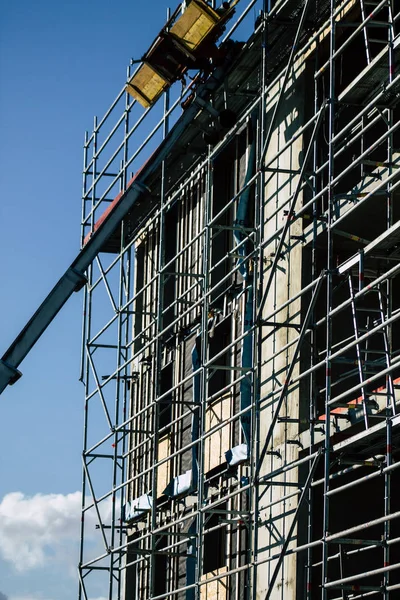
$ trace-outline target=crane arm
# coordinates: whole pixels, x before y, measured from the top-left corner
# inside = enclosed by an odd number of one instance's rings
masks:
[[[116,198],[113,208],[108,212],[98,228],[83,247],[78,255],[0,360],[0,395],[8,385],[14,383],[22,376],[18,367],[50,324],[71,295],[83,287],[86,281],[85,272],[115,230],[128,213],[133,209],[138,199],[142,197],[150,191],[145,182],[158,170],[190,123],[194,120],[199,110],[199,105],[194,101],[183,113],[181,117],[150,159],[129,183],[127,189]],[[196,91],[196,96],[201,99],[207,99],[210,93],[222,84],[233,53],[229,51],[224,64],[216,69],[204,83],[199,85]]]
[[[104,243],[134,204],[137,199],[144,191],[149,191],[143,185],[135,180],[124,195],[123,201],[118,204],[103,225],[82,249],[77,257],[57,283],[0,360],[0,395],[9,384],[13,384],[21,377],[21,373],[17,368],[38,340],[73,293],[80,290],[86,284],[86,277],[84,273],[101,249]]]

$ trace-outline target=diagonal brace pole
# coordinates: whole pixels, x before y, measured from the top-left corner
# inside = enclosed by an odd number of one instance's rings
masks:
[[[277,578],[285,555],[293,534],[294,529],[296,525],[303,502],[307,495],[312,482],[313,477],[323,450],[320,448],[313,462],[309,473],[301,494],[293,519],[284,543],[269,585],[265,600],[269,600],[271,596]]]
[[[96,259],[96,260],[100,273],[101,277],[103,281],[108,295],[113,309],[115,313],[118,313],[118,309],[113,297],[113,295],[105,273],[101,262],[99,257],[97,254]]]
[[[281,105],[289,76],[293,63],[294,57],[296,53],[301,32],[302,32],[303,27],[310,2],[310,0],[305,0],[303,11],[298,25],[295,37],[285,72],[279,96],[274,108],[266,138],[262,150],[260,160],[260,168],[261,170],[272,136],[273,130],[278,112]]]
[[[108,542],[105,534],[101,516],[100,513],[97,500],[95,494],[94,489],[87,465],[83,456],[83,467],[86,478],[89,485],[90,491],[92,497],[93,503],[97,517],[103,540],[106,551],[108,552],[109,548]]]
[[[268,446],[272,437],[273,431],[277,422],[283,402],[286,396],[290,381],[299,353],[314,310],[314,309],[324,278],[320,277],[313,293],[299,336],[295,350],[289,367],[285,381],[282,387],[272,420],[261,452],[254,476],[255,481],[257,481],[262,463],[266,455]]]
[[[292,219],[294,215],[297,201],[303,182],[304,173],[312,150],[315,137],[319,129],[326,104],[324,102],[318,114],[305,157],[302,166],[295,191],[293,195],[288,213],[286,222],[281,234],[278,245],[270,271],[269,277],[257,313],[256,322],[259,322],[268,294],[270,290],[277,266],[280,259],[286,236],[290,228]]]

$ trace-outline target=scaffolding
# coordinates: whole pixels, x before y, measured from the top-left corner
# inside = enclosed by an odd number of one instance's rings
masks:
[[[123,88],[101,121],[95,118],[93,132],[84,139],[82,242],[83,250],[113,217],[116,223],[88,269],[84,294],[81,378],[85,386],[82,511],[79,600],[102,595],[112,600],[151,599],[347,599],[372,596],[394,600],[400,588],[400,503],[395,487],[399,485],[400,393],[400,220],[400,8],[394,0],[287,0],[240,2],[219,44],[218,60],[194,77],[160,90],[160,99],[143,107]],[[130,65],[126,82],[139,81]]]

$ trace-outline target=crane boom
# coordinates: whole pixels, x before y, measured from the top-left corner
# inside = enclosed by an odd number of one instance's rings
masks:
[[[201,109],[201,101],[206,99],[223,81],[230,59],[229,52],[223,65],[215,69],[206,82],[198,86],[196,93],[199,103],[195,99],[185,111],[170,132],[147,162],[129,183],[126,190],[115,199],[112,210],[108,212],[98,228],[83,247],[76,258],[57,283],[0,360],[0,395],[8,385],[15,383],[22,375],[18,368],[21,363],[70,297],[74,291],[78,291],[84,286],[86,281],[85,272],[109,238],[127,214],[133,209],[139,198],[150,192],[146,183],[167,157],[176,142]]]
[[[4,391],[8,384],[13,384],[20,378],[21,374],[17,368],[50,324],[74,291],[78,291],[86,284],[86,277],[84,273],[99,252],[104,242],[117,226],[124,216],[132,207],[137,199],[147,188],[135,181],[128,189],[119,205],[109,216],[103,225],[82,249],[76,258],[59,280],[0,360],[0,394]]]

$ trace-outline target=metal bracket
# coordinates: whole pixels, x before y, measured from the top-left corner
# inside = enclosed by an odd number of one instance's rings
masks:
[[[217,117],[219,116],[219,111],[218,111],[208,102],[207,102],[203,99],[197,95],[196,95],[194,99],[194,103],[198,105],[200,107],[204,109],[212,115],[212,116]]]
[[[21,378],[22,374],[20,371],[5,361],[0,358],[0,379],[3,380],[3,378],[7,380],[9,385],[13,385],[17,380]]]
[[[87,283],[87,278],[85,274],[81,272],[76,269],[71,267],[70,270],[74,277],[78,278],[77,279],[76,285],[74,289],[75,292],[79,292]]]

